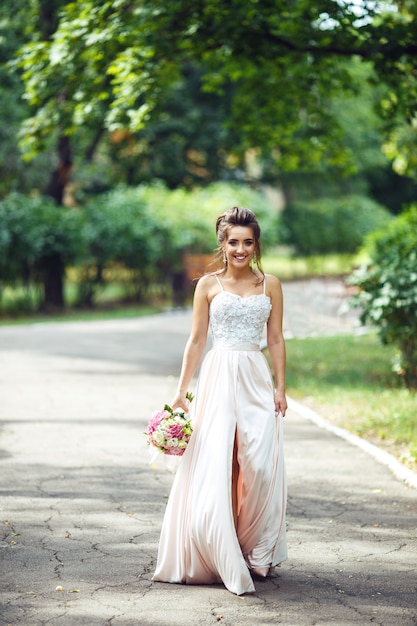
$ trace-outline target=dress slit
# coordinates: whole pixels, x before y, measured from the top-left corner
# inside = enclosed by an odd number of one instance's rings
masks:
[[[232,493],[232,507],[234,524],[236,532],[238,527],[238,518],[241,506],[242,490],[242,477],[238,457],[238,439],[237,428],[235,434],[233,451],[232,464],[231,495]]]

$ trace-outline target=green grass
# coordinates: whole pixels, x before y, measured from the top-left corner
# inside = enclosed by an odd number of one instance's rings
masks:
[[[38,310],[40,301],[40,291],[33,287],[26,288],[22,287],[13,288],[9,287],[4,288],[1,294],[0,307],[0,325],[64,321],[81,321],[139,317],[158,313],[170,304],[156,297],[155,303],[136,304],[126,300],[126,290],[124,285],[116,282],[108,284],[98,295],[96,307],[92,308],[82,308],[75,305],[77,292],[76,284],[68,279],[65,286],[65,299],[67,306],[61,311],[54,313],[44,313]]]
[[[353,268],[363,263],[366,259],[363,255],[343,254],[339,254],[317,255],[309,257],[297,257],[292,255],[283,249],[278,249],[275,251],[269,252],[262,257],[262,265],[265,272],[273,274],[283,280],[293,280],[311,278],[319,276],[337,276],[349,274]]]
[[[308,406],[330,421],[386,449],[411,468],[417,471],[417,393],[412,393],[403,387],[401,379],[390,370],[395,349],[380,344],[375,333],[359,336],[340,336],[287,340],[287,387],[288,395]]]

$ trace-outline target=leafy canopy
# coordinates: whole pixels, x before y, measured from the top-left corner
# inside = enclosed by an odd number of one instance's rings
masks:
[[[22,133],[22,145],[29,158],[42,150],[45,141],[56,129],[71,136],[81,129],[85,133],[100,127],[113,131],[123,128],[136,133],[149,122],[166,88],[179,78],[184,65],[192,63],[203,70],[203,90],[229,94],[230,102],[227,121],[230,130],[240,136],[235,151],[256,147],[272,151],[281,167],[291,169],[325,158],[337,166],[343,159],[337,115],[328,107],[331,94],[355,91],[356,84],[348,70],[350,59],[357,57],[374,66],[373,80],[386,84],[380,103],[380,111],[392,128],[390,152],[397,150],[395,130],[399,121],[412,125],[415,115],[417,54],[415,9],[414,2],[392,2],[340,0],[202,0],[197,3],[193,0],[113,0],[77,0],[63,5],[55,32],[50,37],[35,32],[31,41],[20,51],[18,62],[25,85],[25,96],[35,113],[25,121]]]

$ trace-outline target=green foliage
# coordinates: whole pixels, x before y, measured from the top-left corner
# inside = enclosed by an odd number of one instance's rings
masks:
[[[76,210],[60,211],[53,202],[42,196],[31,198],[16,193],[12,193],[0,202],[0,279],[2,283],[14,284],[22,282],[27,283],[39,283],[43,277],[45,259],[57,253],[61,255],[66,264],[73,262],[80,253],[83,247],[83,242],[79,235],[82,221],[80,212]]]
[[[59,208],[51,201],[44,197],[29,198],[19,194],[11,194],[0,203],[0,282],[10,285],[25,284],[37,284],[43,279],[46,261],[58,253],[66,266],[76,264],[80,278],[78,303],[92,306],[103,287],[114,279],[115,274],[123,276],[126,294],[140,301],[157,285],[164,289],[169,290],[173,273],[184,270],[184,253],[211,253],[216,246],[215,220],[221,212],[233,205],[248,206],[256,212],[264,232],[265,246],[277,243],[277,214],[269,207],[264,195],[248,187],[235,185],[216,184],[203,189],[191,191],[181,190],[171,191],[161,185],[121,188],[94,197],[83,207],[76,209]]]
[[[251,150],[258,154],[262,180],[281,181],[284,172],[372,172],[380,185],[387,181],[384,169],[390,161],[379,152],[385,130],[373,110],[377,102],[391,134],[405,119],[404,134],[413,150],[412,122],[414,97],[413,17],[416,7],[395,3],[396,10],[384,13],[385,6],[368,0],[360,3],[303,0],[291,3],[278,0],[266,3],[243,0],[236,2],[202,0],[197,7],[187,0],[145,2],[141,0],[109,2],[94,0],[3,0],[0,11],[0,198],[13,188],[21,191],[44,190],[54,161],[50,153],[59,133],[72,137],[74,172],[72,189],[78,203],[85,204],[84,193],[99,193],[120,184],[134,185],[161,179],[171,188],[206,184],[218,179],[243,180],[252,174],[245,158]],[[15,143],[19,126],[26,117],[21,138],[27,158],[43,153],[25,167]],[[391,196],[396,213],[404,200],[396,187]],[[384,188],[379,198],[386,204],[389,190]]]
[[[417,141],[417,130],[415,124],[410,127],[410,124],[403,123],[391,131],[383,146],[383,150],[387,156],[392,161],[394,171],[401,176],[407,176],[417,180],[417,153],[416,149]]]
[[[361,290],[353,302],[362,309],[361,317],[362,323],[369,323],[378,328],[381,339],[384,343],[397,345],[400,353],[393,367],[401,375],[409,388],[417,389],[417,206],[414,206],[392,221],[385,230],[373,234],[368,241],[368,245],[371,261],[370,265],[358,269],[352,276],[350,282]]]
[[[150,118],[141,130],[134,134],[126,131],[112,133],[107,155],[116,163],[119,173],[125,173],[125,180],[130,186],[162,179],[171,190],[181,186],[189,188],[197,185],[208,184],[222,177],[227,169],[232,176],[234,168],[227,164],[227,156],[238,140],[226,127],[228,104],[228,94],[201,93],[201,81],[202,71],[195,66],[187,65],[181,68],[181,74],[173,84],[164,88]]]
[[[23,317],[26,319],[35,314],[39,311],[42,303],[42,290],[37,286],[28,285],[14,286],[7,285],[3,286],[0,282],[0,321],[3,316],[8,320]]]
[[[169,268],[163,257],[167,234],[166,227],[157,218],[143,201],[135,188],[118,189],[93,198],[83,210],[85,221],[83,235],[85,240],[87,255],[82,261],[79,303],[91,305],[95,297],[106,281],[106,271],[116,264],[132,271],[128,277],[137,300],[142,298],[150,282],[163,282],[163,270]]]
[[[253,210],[259,221],[262,231],[262,241],[265,249],[278,242],[278,214],[270,205],[265,195],[261,192],[240,184],[215,183],[204,188],[197,188],[189,191],[182,189],[171,191],[161,185],[139,187],[138,192],[150,209],[166,227],[170,234],[172,249],[179,262],[178,254],[182,251],[197,253],[211,253],[217,245],[215,233],[215,221],[218,216],[227,209],[233,206],[243,206]],[[170,261],[175,263],[175,258]]]
[[[12,190],[18,190],[24,192],[34,189],[38,189],[46,177],[45,170],[49,165],[46,154],[35,158],[29,169],[22,160],[22,156],[17,143],[17,138],[22,122],[31,114],[27,104],[22,98],[24,87],[18,74],[10,69],[9,64],[21,46],[29,40],[28,26],[33,15],[27,0],[3,0],[0,4],[0,157],[0,199]]]
[[[294,245],[300,254],[322,254],[334,252],[353,253],[361,246],[367,234],[389,223],[390,217],[389,211],[366,196],[353,195],[338,198],[322,198],[310,201],[306,200],[293,203],[284,211],[283,220],[288,232],[288,243]]]
[[[36,154],[57,127],[69,135],[96,129],[141,131],[150,123],[166,97],[166,89],[177,81],[185,65],[193,65],[202,69],[203,91],[228,95],[226,126],[238,139],[234,150],[241,155],[249,148],[260,147],[273,155],[281,169],[299,169],[323,159],[335,166],[343,166],[345,160],[337,113],[329,105],[331,95],[338,93],[354,92],[359,86],[348,70],[351,57],[362,59],[374,66],[378,81],[388,84],[384,113],[391,121],[397,115],[407,115],[407,124],[412,122],[409,113],[415,102],[415,35],[413,26],[414,8],[395,2],[396,11],[384,11],[384,5],[370,0],[360,3],[301,0],[290,5],[284,0],[262,3],[246,0],[238,2],[203,0],[196,6],[188,0],[165,1],[122,0],[104,3],[100,0],[76,0],[63,6],[55,33],[41,32],[19,52],[18,63],[25,85],[25,97],[35,111],[23,128],[22,143],[29,157]]]

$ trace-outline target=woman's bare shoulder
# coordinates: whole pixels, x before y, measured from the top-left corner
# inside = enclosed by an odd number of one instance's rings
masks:
[[[198,284],[200,285],[206,286],[204,287],[215,285],[213,284],[218,284],[217,280],[216,275],[218,276],[220,272],[211,272],[203,275],[198,279]]]
[[[266,285],[276,289],[277,288],[281,288],[281,282],[275,275],[271,274],[265,274]]]
[[[198,291],[202,294],[209,294],[214,288],[218,288],[219,285],[216,276],[217,272],[213,272],[205,274],[198,279],[197,286]]]

